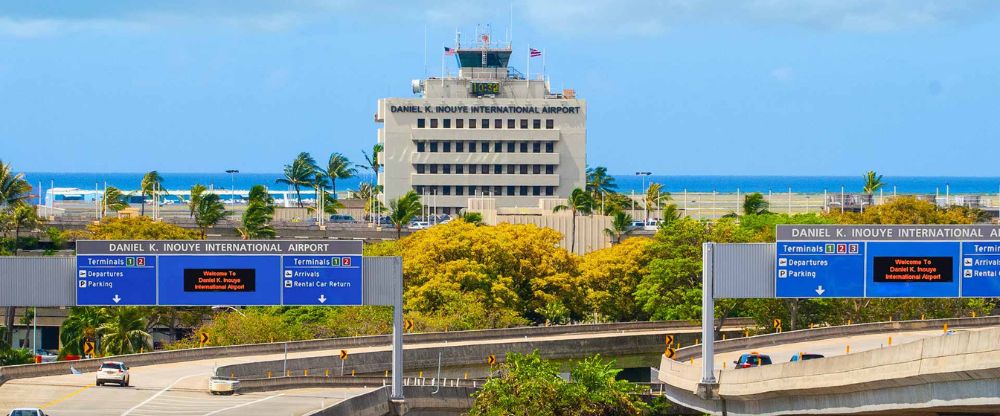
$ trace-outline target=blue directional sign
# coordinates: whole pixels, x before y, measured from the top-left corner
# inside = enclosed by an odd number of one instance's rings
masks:
[[[962,246],[962,265],[961,284],[963,297],[997,297],[1000,292],[1000,242],[964,242]]]
[[[77,257],[77,304],[92,306],[117,305],[156,305],[156,257],[140,255],[102,255],[88,256],[82,255]]]
[[[362,243],[358,241],[239,241],[77,241],[77,305],[161,305],[165,306],[254,305],[362,305]]]
[[[1000,227],[992,225],[781,225],[777,229],[775,280],[775,296],[781,298],[852,297],[908,298],[1000,297]]]
[[[777,251],[776,270],[776,297],[783,298],[840,297],[864,297],[864,281],[858,277],[864,274],[864,264],[863,242],[853,241],[849,242],[779,242],[776,246]]]
[[[362,292],[357,289],[361,287],[362,281],[361,256],[283,256],[283,305],[357,305],[362,303]]]

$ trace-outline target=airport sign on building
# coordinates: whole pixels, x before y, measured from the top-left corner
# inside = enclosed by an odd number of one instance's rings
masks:
[[[362,305],[362,241],[301,240],[297,241],[245,240],[165,241],[77,241],[76,305],[159,305],[163,306],[260,305]]]
[[[775,266],[775,296],[779,298],[923,298],[1000,297],[1000,226],[986,225],[778,225]]]

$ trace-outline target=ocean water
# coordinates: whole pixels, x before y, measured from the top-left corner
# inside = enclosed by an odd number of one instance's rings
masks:
[[[683,192],[710,192],[715,191],[723,193],[742,192],[786,192],[790,189],[798,193],[840,192],[842,187],[847,192],[860,192],[863,186],[862,175],[847,176],[650,176],[645,178],[633,175],[613,175],[619,191],[623,193],[640,192],[651,182],[661,183],[667,191],[674,193]],[[886,177],[884,191],[909,194],[960,193],[993,194],[1000,192],[1000,177],[941,177]],[[161,172],[166,190],[187,189],[198,183],[220,190],[236,189],[243,190],[257,184],[263,184],[273,190],[288,189],[286,185],[277,184],[275,180],[283,176],[279,173],[241,173],[231,176],[226,173],[179,173]],[[44,191],[53,186],[58,187],[88,189],[103,188],[105,184],[125,190],[138,190],[143,173],[93,173],[27,172],[25,177],[35,187],[41,186]],[[337,181],[337,191],[357,189],[359,183],[371,181],[371,174]]]

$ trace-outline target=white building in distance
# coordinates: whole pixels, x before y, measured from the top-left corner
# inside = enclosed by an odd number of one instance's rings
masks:
[[[456,77],[431,78],[413,81],[414,98],[384,98],[379,100],[376,121],[385,124],[378,131],[378,141],[385,149],[380,159],[384,168],[377,181],[383,186],[385,201],[397,198],[412,189],[420,194],[425,204],[434,203],[438,213],[454,214],[467,207],[470,198],[493,198],[497,207],[538,207],[541,199],[566,199],[574,188],[585,186],[586,166],[586,103],[571,90],[553,92],[544,78],[529,79],[508,66],[512,50],[510,46],[491,44],[488,35],[480,35],[474,47],[465,48],[459,43],[452,51],[460,70]]]

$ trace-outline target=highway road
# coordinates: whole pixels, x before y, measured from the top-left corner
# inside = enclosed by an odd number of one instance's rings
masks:
[[[817,353],[828,357],[846,354],[849,345],[851,354],[889,346],[889,337],[892,336],[892,345],[897,345],[933,336],[943,336],[943,329],[936,330],[904,331],[889,333],[860,335],[792,343],[757,348],[753,350],[760,353],[769,355],[775,364],[789,361],[793,355],[801,353]],[[738,359],[740,355],[752,351],[735,351],[715,354],[715,366],[716,370],[733,368],[733,362]],[[700,357],[693,359],[696,365],[701,366]],[[974,331],[979,329],[960,329],[956,331]]]
[[[242,363],[283,359],[283,354],[260,355],[171,363],[130,368],[130,387],[95,386],[95,373],[71,374],[12,380],[0,386],[0,414],[4,414],[14,407],[38,407],[55,415],[190,415],[194,416],[254,414],[283,415],[303,415],[348,397],[368,391],[362,388],[346,388],[300,389],[229,396],[212,396],[207,391],[207,381],[217,366]],[[406,349],[430,348],[442,346],[459,347],[467,345],[524,341],[525,337],[416,344],[406,344]],[[621,331],[608,332],[591,332],[532,337],[526,339],[534,341],[610,337],[621,336]],[[625,331],[632,335],[693,333],[700,331],[693,329],[665,329]],[[287,354],[289,359],[336,355],[340,350],[322,350]],[[390,345],[351,349],[351,353],[390,350]]]

